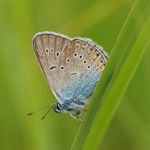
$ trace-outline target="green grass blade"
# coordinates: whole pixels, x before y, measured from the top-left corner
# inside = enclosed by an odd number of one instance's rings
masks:
[[[61,32],[70,33],[73,35],[75,35],[77,33],[83,33],[95,25],[96,23],[101,22],[105,19],[107,18],[116,11],[125,5],[128,2],[125,0],[121,0],[123,1],[99,1],[95,3],[90,7],[88,8],[83,12],[77,15],[68,22],[65,24],[59,29]],[[108,7],[109,9],[106,12],[106,10]]]
[[[121,101],[126,89],[127,88],[142,57],[144,52],[149,46],[150,38],[149,40],[150,28],[150,18],[148,14],[149,10],[150,2],[147,0],[139,0],[135,2],[131,11],[117,40],[112,51],[109,62],[103,75],[101,81],[98,86],[93,97],[90,108],[86,116],[85,121],[81,125],[81,127],[73,145],[72,149],[83,149],[87,150],[96,149],[102,140],[103,137],[113,116],[115,113]],[[101,101],[105,103],[100,107]]]

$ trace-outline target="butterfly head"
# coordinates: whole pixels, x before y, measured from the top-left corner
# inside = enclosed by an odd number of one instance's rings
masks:
[[[59,103],[58,103],[53,107],[55,112],[58,113],[62,112],[64,110],[61,104]]]

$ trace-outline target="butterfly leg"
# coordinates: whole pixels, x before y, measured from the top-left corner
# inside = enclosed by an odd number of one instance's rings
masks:
[[[71,113],[70,111],[70,116],[76,120],[80,122],[84,120],[81,119],[81,111],[72,111]]]

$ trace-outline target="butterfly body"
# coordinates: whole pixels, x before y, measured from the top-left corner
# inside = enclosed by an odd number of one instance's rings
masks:
[[[70,38],[61,34],[53,32],[42,32],[35,35],[33,39],[33,45],[38,61],[40,64],[45,76],[48,81],[49,85],[58,101],[58,102],[54,108],[56,112],[68,112],[72,116],[77,118],[80,112],[84,109],[85,105],[92,94],[96,86],[96,84],[102,74],[108,59],[108,57],[101,47],[98,46],[93,42],[89,39],[85,38]]]

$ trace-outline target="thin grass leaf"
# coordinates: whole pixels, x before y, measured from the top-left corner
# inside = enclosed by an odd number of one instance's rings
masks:
[[[89,29],[94,25],[99,22],[101,22],[105,19],[107,18],[116,11],[125,5],[128,2],[125,0],[121,0],[123,1],[99,1],[94,4],[90,7],[86,9],[83,13],[80,14],[75,16],[75,18],[74,18],[62,26],[59,30],[62,32],[69,33],[71,32],[72,35],[75,35],[77,33],[83,33]],[[108,7],[109,9],[106,12],[106,10]],[[99,11],[100,10],[102,11]]]
[[[144,0],[137,0],[134,4],[128,16],[115,44],[111,54],[110,59],[105,71],[93,97],[93,99],[85,120],[81,125],[80,131],[76,138],[72,148],[76,150],[82,149],[87,150],[95,149],[98,147],[102,140],[110,122],[118,107],[127,88],[143,55],[144,51],[149,47],[150,41],[149,37],[150,31],[150,24],[149,9],[150,3],[148,0],[142,1]],[[101,108],[100,107],[101,101],[103,104]]]

